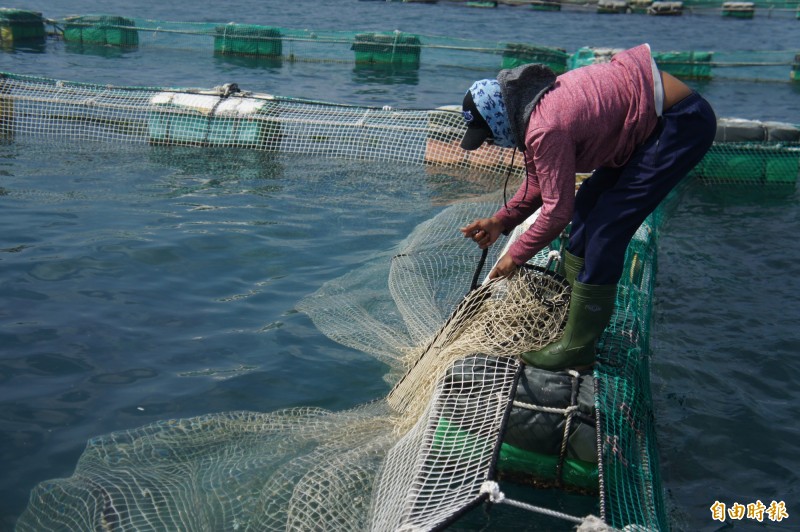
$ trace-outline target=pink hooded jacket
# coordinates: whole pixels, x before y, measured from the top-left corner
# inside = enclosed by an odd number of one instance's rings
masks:
[[[509,250],[512,259],[519,265],[527,261],[559,235],[572,219],[575,195],[576,172],[590,172],[599,167],[620,167],[626,164],[637,146],[641,145],[655,129],[658,119],[655,108],[653,72],[649,46],[641,45],[615,55],[611,62],[590,65],[567,72],[558,77],[552,89],[545,93],[531,113],[524,139],[527,177],[511,200],[494,215],[503,225],[505,231],[510,231],[541,206],[541,212],[534,223]],[[525,105],[525,102],[506,101],[506,106]]]

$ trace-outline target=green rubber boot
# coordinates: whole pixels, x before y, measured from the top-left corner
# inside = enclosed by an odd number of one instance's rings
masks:
[[[567,322],[561,338],[538,351],[527,352],[520,355],[524,363],[539,368],[553,371],[569,368],[584,367],[593,364],[595,360],[596,342],[609,322],[614,310],[617,285],[590,285],[575,281],[573,285]]]
[[[564,250],[564,257],[562,262],[563,268],[562,274],[571,286],[573,286],[577,277],[584,266],[584,259],[576,256]]]

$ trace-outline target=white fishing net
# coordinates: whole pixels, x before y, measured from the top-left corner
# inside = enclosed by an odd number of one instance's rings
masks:
[[[491,204],[464,204],[452,206],[417,228],[392,256],[380,256],[369,264],[327,284],[298,305],[325,334],[345,345],[371,354],[390,365],[387,379],[395,385],[386,398],[346,411],[334,412],[313,408],[291,409],[272,413],[232,412],[158,423],[93,439],[88,445],[71,478],[48,481],[37,486],[17,530],[427,530],[443,525],[482,499],[481,484],[491,476],[519,365],[514,355],[547,344],[558,335],[566,313],[566,286],[561,279],[528,267],[510,280],[493,281],[468,291],[480,257],[477,248],[457,231],[465,222],[491,208]]]
[[[18,530],[114,530],[424,529],[442,527],[483,497],[479,485],[492,475],[501,432],[519,368],[514,355],[548,342],[561,317],[563,289],[549,276],[528,270],[508,282],[490,284],[465,296],[478,261],[478,250],[457,231],[469,220],[490,215],[501,202],[499,193],[479,203],[452,206],[417,228],[400,247],[327,284],[299,305],[323,333],[339,343],[372,355],[387,364],[386,381],[394,386],[387,397],[344,413],[304,408],[268,414],[228,413],[160,423],[91,440],[72,477],[37,485],[18,524]],[[113,87],[0,73],[0,137],[7,142],[26,137],[42,141],[139,143],[258,150],[429,167],[431,183],[446,189],[448,174],[475,185],[466,195],[500,189],[505,179],[513,191],[524,176],[523,161],[509,150],[488,146],[467,153],[458,146],[465,127],[458,108],[404,110],[336,105],[238,90],[234,83],[207,89]],[[598,358],[591,376],[535,375],[526,367],[516,391],[540,387],[530,419],[510,413],[498,464],[518,451],[558,456],[538,462],[554,472],[539,479],[561,486],[561,474],[574,458],[572,485],[599,492],[599,514],[614,526],[669,527],[660,482],[649,378],[649,336],[657,238],[661,215],[658,210],[631,241],[617,297],[617,310],[598,345]],[[795,141],[722,142],[718,141],[695,171],[702,180],[794,185],[798,173]],[[503,243],[498,241],[487,256],[486,271],[500,254]],[[568,394],[555,402],[543,382]],[[548,258],[540,254],[531,261],[541,266]],[[442,191],[443,202],[456,200]]]

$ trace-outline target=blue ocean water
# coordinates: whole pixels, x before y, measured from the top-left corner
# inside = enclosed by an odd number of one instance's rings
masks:
[[[0,145],[0,385],[0,529],[11,529],[36,482],[70,474],[89,437],[169,418],[235,410],[270,411],[287,406],[318,406],[338,410],[384,396],[383,364],[326,339],[295,306],[302,297],[393,246],[448,202],[478,191],[471,182],[449,182],[418,169],[271,154],[93,144],[45,146],[21,138]],[[676,529],[715,530],[725,525],[711,519],[711,504],[785,501],[790,517],[781,523],[742,520],[734,529],[798,530],[800,451],[797,422],[800,333],[794,323],[800,311],[796,244],[793,237],[800,229],[798,192],[691,186],[673,209],[661,238],[653,330],[653,379],[663,479]],[[324,30],[400,31],[481,40],[526,42],[575,50],[582,46],[625,47],[648,41],[655,50],[790,50],[800,48],[800,21],[788,16],[737,20],[695,15],[679,17],[602,16],[587,12],[542,13],[520,8],[475,9],[444,2],[435,5],[337,0],[194,2],[191,6],[114,1],[103,2],[103,13],[168,21],[249,23]],[[181,51],[140,50],[121,54],[85,53],[52,41],[45,49],[0,52],[0,70],[68,80],[126,85],[210,87],[232,81],[249,90],[353,104],[422,108],[456,104],[472,80],[494,74],[485,69],[421,67],[415,74],[369,76],[347,64],[298,62],[258,68]],[[713,81],[696,84],[721,116],[800,123],[800,88],[787,82]],[[24,6],[52,18],[98,12],[97,2],[29,0]],[[544,528],[522,520],[516,527]]]

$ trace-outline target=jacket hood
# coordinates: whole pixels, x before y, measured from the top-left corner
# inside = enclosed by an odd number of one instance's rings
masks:
[[[525,152],[525,135],[531,114],[540,98],[554,86],[557,76],[550,68],[542,64],[528,64],[511,69],[501,70],[497,77],[502,93],[508,115],[513,136],[519,149]]]

